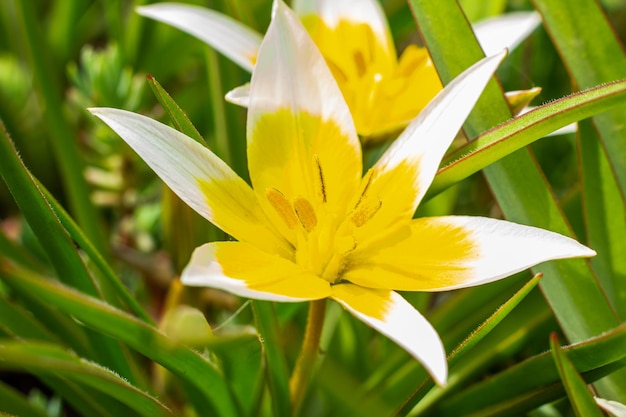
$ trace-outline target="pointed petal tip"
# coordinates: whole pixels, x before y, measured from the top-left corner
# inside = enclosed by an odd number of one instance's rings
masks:
[[[135,8],[135,12],[140,15],[145,16],[151,10],[149,10],[151,5],[144,5],[142,6],[136,6]]]
[[[188,264],[183,270],[180,280],[182,284],[189,286],[209,287],[229,292],[241,297],[278,302],[299,302],[327,298],[330,294],[330,284],[317,276],[306,272],[291,262],[275,254],[271,254],[245,243],[228,241],[230,242],[213,242],[202,245],[195,249]]]
[[[448,372],[446,352],[439,335],[426,318],[400,295],[394,291],[384,290],[376,290],[352,284],[339,284],[332,287],[333,293],[331,297],[357,318],[391,339],[422,364],[438,385],[444,387],[447,381]]]
[[[250,83],[246,83],[227,92],[225,96],[225,100],[230,103],[246,108],[249,107],[250,99]]]

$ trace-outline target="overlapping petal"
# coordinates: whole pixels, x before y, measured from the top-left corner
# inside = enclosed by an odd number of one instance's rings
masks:
[[[439,385],[444,385],[447,377],[447,367],[445,350],[436,331],[420,313],[397,293],[386,290],[376,290],[365,288],[350,284],[340,284],[332,287],[332,298],[339,303],[353,315],[397,343],[423,364]]]
[[[444,154],[461,127],[498,65],[504,57],[504,53],[484,59],[465,71],[441,91],[395,141],[364,178],[361,188],[361,200],[380,201],[380,209],[361,230],[360,234],[366,236],[388,228],[402,220],[410,219],[432,181]]]
[[[557,259],[594,256],[595,252],[572,239],[550,231],[500,220],[478,217],[456,216],[418,218],[412,221],[410,236],[395,245],[381,248],[376,252],[355,253],[352,266],[343,277],[353,283],[371,288],[417,291],[443,291],[479,285],[501,279],[545,261]]]
[[[313,16],[316,17],[330,29],[336,28],[342,21],[351,23],[357,25],[365,25],[371,29],[376,38],[370,41],[377,42],[387,49],[391,53],[395,53],[393,42],[384,12],[376,0],[295,0],[293,3],[293,10],[301,17],[305,20]]]
[[[495,54],[504,49],[512,50],[516,47],[538,26],[541,21],[538,13],[534,12],[515,12],[487,19],[476,23],[473,27],[476,37],[480,44],[486,56]]]
[[[260,44],[262,40],[262,35],[232,18],[221,13],[205,8],[197,6],[173,3],[159,3],[156,4],[138,7],[137,12],[142,15],[171,25],[200,39],[211,46],[248,71],[252,72]]]
[[[193,209],[230,235],[243,242],[248,242],[265,249],[275,251],[289,257],[292,251],[287,243],[275,230],[264,215],[250,186],[244,181],[225,163],[209,150],[185,135],[172,128],[147,117],[127,111],[108,108],[91,108],[90,112],[102,120],[127,142],[174,192]]]
[[[608,400],[598,397],[594,397],[596,402],[601,409],[612,415],[616,417],[626,417],[626,405],[623,404],[616,401]]]
[[[322,204],[332,213],[343,213],[347,204],[347,197],[355,194],[361,175],[361,149],[348,108],[330,72],[318,50],[293,12],[279,0],[276,4],[274,17],[262,44],[257,64],[251,80],[247,130],[248,142],[248,161],[251,180],[260,201],[264,202],[268,215],[273,217],[278,225],[284,223],[276,213],[276,205],[271,206],[268,200],[268,192],[292,204],[297,199],[305,199],[320,216]]]
[[[181,282],[186,285],[195,286],[205,286],[224,290],[243,297],[282,302],[294,302],[327,298],[331,294],[330,283],[275,254],[268,254],[247,243],[237,242],[213,242],[198,247],[194,252],[189,263],[185,268],[181,276]]]

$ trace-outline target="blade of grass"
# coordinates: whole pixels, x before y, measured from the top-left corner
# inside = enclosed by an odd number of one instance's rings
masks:
[[[133,386],[112,371],[76,356],[72,353],[57,346],[43,342],[27,341],[4,341],[0,346],[0,368],[15,370],[26,370],[33,373],[59,376],[102,392],[119,401],[140,415],[147,416],[173,416],[172,412],[158,400]]]
[[[6,412],[12,415],[24,417],[49,417],[47,413],[41,408],[32,404],[25,398],[23,394],[13,388],[0,381],[0,413]]]
[[[97,249],[60,204],[54,198],[37,179],[33,178],[34,182],[51,208],[64,229],[66,230],[70,237],[89,257],[92,262],[99,270],[102,275],[98,287],[103,289],[103,299],[116,306],[124,305],[128,308],[136,315],[147,323],[154,324],[153,320],[133,296]]]
[[[194,248],[208,241],[222,240],[226,238],[222,232],[180,200],[170,189],[166,188],[163,192],[162,200],[163,210],[163,224],[165,240],[177,271],[181,272],[189,259],[189,255]],[[205,146],[209,146],[197,130],[186,114],[154,77],[148,75],[148,81],[157,99],[165,110],[175,128]]]
[[[447,398],[466,387],[474,379],[482,375],[497,364],[510,360],[521,350],[525,349],[529,341],[543,336],[554,323],[551,319],[551,313],[537,291],[531,292],[538,282],[541,275],[537,275],[527,286],[519,290],[515,296],[495,312],[476,329],[476,333],[471,334],[459,344],[449,356],[450,377],[445,387],[435,386],[428,378],[413,394],[396,415],[416,416],[426,414],[445,402]],[[506,320],[501,325],[496,327],[502,320]],[[478,345],[474,350],[471,345]],[[469,343],[469,349],[464,345]]]
[[[607,290],[612,290],[609,295],[622,318],[626,318],[626,281],[624,277],[626,266],[621,255],[614,257],[614,253],[624,246],[625,235],[624,218],[626,194],[626,100],[621,106],[610,111],[594,117],[592,121],[596,132],[586,128],[586,134],[580,138],[580,153],[584,190],[584,212],[590,244],[597,246],[598,258],[592,264],[596,269]],[[555,0],[539,0],[534,2],[544,21],[546,28],[577,88],[584,88],[626,77],[626,55],[600,6],[596,1],[578,0],[574,2]],[[615,179],[606,176],[611,174]],[[604,162],[605,157],[609,163]]]
[[[450,294],[450,298],[440,305],[427,317],[437,330],[443,341],[448,353],[460,343],[500,306],[504,304],[530,277],[526,272],[510,278],[479,287],[475,287],[457,291]],[[363,385],[364,389],[369,393],[384,392],[391,403],[400,405],[406,403],[408,398],[414,396],[416,400],[423,394],[418,391],[417,383],[426,380],[427,376],[422,366],[414,361],[407,360],[406,352],[398,351],[385,361],[384,365],[377,366],[375,371]]]
[[[41,272],[46,270],[39,260],[23,247],[11,240],[0,230],[0,255],[23,265]]]
[[[475,139],[460,147],[447,155],[442,162],[442,167],[438,172],[427,194],[426,199],[432,197],[452,185],[464,179],[510,154],[556,130],[569,124],[611,109],[622,106],[626,98],[626,79],[606,85],[599,86],[549,103],[538,107],[527,113],[499,125],[480,135]]]
[[[229,165],[232,166],[233,158],[230,148],[229,140],[229,136],[224,96],[225,92],[222,87],[221,69],[219,63],[221,58],[213,48],[206,48],[207,75],[209,86],[209,92],[212,111],[212,117],[214,125],[215,149],[216,154]]]
[[[76,248],[74,242],[63,227],[46,199],[37,182],[23,164],[0,120],[0,174],[9,188],[22,212],[26,218],[60,277],[65,277],[72,286],[88,294],[102,297],[98,287],[87,269]],[[99,334],[87,331],[92,346],[99,346],[92,353],[105,364],[119,372],[133,383],[137,381],[130,364],[132,359],[124,354],[120,346],[113,341]]]
[[[540,285],[569,340],[578,341],[600,334],[616,326],[618,322],[616,315],[608,303],[587,263],[581,260],[568,260],[541,264],[541,270],[545,277]],[[506,217],[510,220],[551,230],[570,236],[571,231],[550,188],[535,161],[527,150],[522,150],[483,170],[487,179]],[[471,28],[454,0],[445,0],[435,3],[425,0],[409,0],[418,25],[441,77],[446,84],[465,68],[482,58],[483,54],[472,33]],[[465,126],[466,132],[470,138],[509,119],[511,115],[501,90],[493,80],[475,107]]]
[[[183,111],[168,93],[155,78],[150,75],[147,76],[148,83],[152,89],[155,96],[168,115],[175,128],[189,137],[195,140],[199,143],[206,146],[206,142]]]
[[[290,408],[290,396],[288,383],[289,377],[287,366],[281,347],[278,324],[273,304],[269,302],[259,301],[252,301],[256,324],[263,342],[263,349],[266,362],[266,377],[271,395],[272,407],[275,416],[280,417],[287,417],[291,415]]]
[[[63,112],[63,100],[59,81],[60,77],[51,57],[47,54],[48,48],[40,31],[41,26],[35,17],[35,3],[30,2],[16,1],[21,32],[26,40],[27,53],[30,60],[36,86],[36,91],[40,98],[42,104],[46,109],[44,116],[50,131],[52,147],[63,181],[71,211],[85,232],[96,245],[101,253],[106,253],[104,234],[98,222],[99,216],[89,199],[90,193],[83,172],[83,162],[79,154],[76,137]]]
[[[534,0],[533,2],[541,15],[545,26],[563,60],[575,84],[580,88],[586,88],[626,77],[626,55],[598,2],[593,0]],[[626,125],[623,121],[626,117],[626,101],[621,107],[593,118],[594,122],[616,178],[623,199],[626,200]]]
[[[23,163],[1,121],[0,122],[0,173],[12,194],[15,200],[49,258],[57,273],[68,278],[68,283],[78,289],[91,295],[98,294],[97,287],[77,251],[73,241],[62,227],[58,219],[47,203],[37,183]]]
[[[203,356],[171,340],[157,329],[115,308],[60,284],[41,280],[24,270],[6,265],[1,265],[4,269],[4,279],[11,287],[26,291],[46,303],[55,305],[58,310],[79,320],[86,325],[120,340],[140,353],[164,366],[204,397],[204,410],[212,410],[219,416],[237,416],[238,414],[230,393],[221,373],[216,367]]]
[[[0,318],[1,316],[0,326],[6,333],[16,338],[33,339],[51,342],[61,342],[60,338],[55,334],[49,330],[33,317],[31,313],[24,309],[21,305],[10,302],[5,297],[0,297]]]
[[[558,372],[549,351],[528,359],[466,389],[458,394],[447,397],[434,412],[439,416],[458,416],[459,410],[463,410],[464,415],[521,415],[543,403],[555,400],[564,395]],[[626,365],[626,352],[623,348],[626,344],[626,323],[600,336],[564,348],[565,353],[587,382],[592,382]]]
[[[601,412],[587,388],[585,383],[572,363],[564,353],[559,343],[557,334],[553,333],[550,340],[552,356],[556,365],[558,372],[576,415],[579,417],[603,417],[603,413]]]
[[[622,320],[626,320],[626,259],[623,255],[626,251],[626,212],[614,177],[604,151],[600,144],[597,131],[589,120],[579,123],[578,144],[579,157],[583,180],[582,188],[584,212],[588,244],[595,249],[598,255],[591,260],[591,264],[595,271],[613,306]]]

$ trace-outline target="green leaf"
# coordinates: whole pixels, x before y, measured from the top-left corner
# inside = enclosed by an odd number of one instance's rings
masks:
[[[450,186],[466,178],[484,168],[556,130],[569,124],[596,114],[622,106],[626,96],[626,79],[610,84],[596,87],[549,103],[538,107],[529,112],[508,121],[486,132],[447,155],[442,162],[442,167],[438,172],[427,194],[427,198],[432,197]]]
[[[570,341],[580,341],[612,329],[618,322],[614,312],[608,304],[588,265],[583,260],[568,260],[546,263],[532,270],[544,272],[544,278],[540,285],[567,336]],[[528,151],[522,150],[494,164],[484,170],[487,179],[506,217],[510,220],[551,230],[566,235],[572,234],[551,189]],[[410,0],[416,20],[439,73],[445,84],[449,82],[464,69],[483,57],[482,50],[475,40],[471,29],[456,2],[452,0],[433,2],[426,0]],[[501,90],[494,79],[485,91],[465,125],[466,133],[471,138],[509,119],[511,115]]]
[[[0,415],[13,415],[23,417],[48,417],[48,414],[42,409],[32,404],[19,392],[12,387],[0,382]],[[3,412],[6,412],[10,414],[4,414]]]
[[[284,355],[281,349],[280,337],[278,323],[273,303],[261,301],[253,301],[253,309],[257,326],[262,340],[264,354],[266,361],[266,376],[272,400],[272,408],[276,417],[287,417],[291,415],[290,406],[290,397],[288,381],[289,376]]]
[[[186,264],[193,249],[206,241],[222,240],[224,236],[222,232],[188,206],[175,194],[169,188],[165,188],[162,197],[163,217],[163,226],[166,246],[171,255],[176,271],[180,272]],[[165,110],[175,128],[206,147],[208,145],[185,113],[155,78],[149,75],[148,81],[157,99]]]
[[[15,1],[18,12],[19,36],[25,40],[22,44],[30,62],[37,94],[46,110],[44,114],[45,124],[53,152],[66,190],[71,211],[87,234],[103,253],[106,248],[104,244],[104,234],[98,222],[98,216],[94,207],[89,200],[90,193],[82,171],[84,164],[78,150],[76,137],[63,110],[64,106],[63,89],[60,72],[49,54],[50,48],[41,32],[42,25],[36,20],[35,4],[29,2]]]
[[[465,354],[472,349],[482,340],[522,301],[539,282],[542,277],[542,274],[537,274],[530,280],[505,303],[501,306],[486,320],[455,348],[448,357],[448,365],[451,369],[459,360]],[[447,395],[446,389],[439,389],[436,395],[432,395],[428,397],[428,401],[421,401],[416,408],[411,411],[408,415],[415,415],[419,414],[419,410],[428,408],[431,404],[439,400]],[[407,402],[404,406],[404,408],[414,403],[417,396],[418,392],[433,386],[432,381],[428,381],[420,385],[419,389]],[[455,378],[456,379],[445,387],[448,389],[453,389],[459,378]]]
[[[625,214],[626,180],[626,101],[621,106],[592,119],[593,125],[581,124],[581,135],[579,139],[581,166],[583,180],[584,212],[589,242],[598,251],[598,257],[591,262],[622,320],[626,318],[626,263],[623,256],[615,254],[623,253],[626,236]],[[577,87],[585,88],[591,85],[609,82],[626,76],[626,57],[603,11],[595,1],[579,0],[574,1],[545,0],[535,2],[544,20],[547,29]],[[585,36],[577,36],[581,23],[585,29]]]
[[[482,286],[469,288],[451,292],[448,299],[428,315],[429,320],[440,334],[447,352],[451,351],[479,326],[514,294],[530,277],[528,273],[521,273],[512,277]],[[398,351],[385,361],[384,365],[378,366],[363,385],[370,394],[384,392],[384,396],[409,407],[422,395],[425,385],[421,382],[429,380],[424,368],[415,361],[407,360],[407,353]],[[545,306],[533,304],[532,313],[525,316],[521,323],[528,333],[534,332],[533,327],[537,323],[542,323]],[[497,338],[498,328],[510,326],[506,323],[492,331],[490,336],[496,344],[503,345],[512,339],[510,333],[506,334],[507,341]],[[471,361],[475,363],[480,360],[493,361],[493,357],[476,358],[472,356]],[[513,320],[512,327],[519,326],[520,320]],[[523,309],[519,308],[512,312],[511,316],[518,315],[517,311]],[[405,405],[408,400],[411,404]]]
[[[0,328],[6,333],[16,338],[27,339],[34,339],[52,342],[60,342],[59,337],[36,320],[31,313],[18,304],[13,303],[3,297],[0,297],[0,316],[2,319],[0,322]]]
[[[47,202],[37,182],[24,165],[21,159],[2,123],[0,121],[0,173],[29,224],[59,275],[66,278],[69,284],[84,292],[94,296],[98,294],[97,287],[77,251],[73,241],[61,225],[59,220]]]
[[[462,410],[466,416],[488,415],[492,416],[505,415],[520,415],[540,405],[561,398],[564,393],[556,367],[550,353],[548,352],[528,359],[466,389],[462,392],[450,396],[428,415],[436,415],[441,417],[458,416],[458,411]],[[626,344],[626,323],[600,336],[564,348],[565,353],[587,382],[592,382],[626,365],[626,352],[623,348]]]
[[[230,393],[221,373],[207,358],[171,340],[157,329],[113,307],[58,283],[42,281],[25,270],[4,265],[4,279],[10,286],[28,292],[47,304],[55,305],[58,310],[105,334],[118,339],[145,356],[159,363],[176,375],[195,392],[188,393],[203,401],[204,409],[214,410],[217,415],[230,417],[238,415]]]
[[[23,265],[28,266],[39,271],[45,271],[44,267],[39,260],[24,248],[8,238],[1,230],[0,233],[0,255]]]
[[[559,52],[575,84],[580,88],[586,88],[626,77],[626,56],[598,2],[593,0],[534,0],[534,4],[542,16],[547,30]],[[626,117],[626,101],[622,106],[593,119],[618,184],[623,199],[626,199],[626,125],[624,121]]]
[[[153,323],[153,320],[130,293],[126,287],[97,249],[60,204],[56,200],[41,183],[34,179],[35,183],[59,221],[70,237],[89,257],[92,262],[99,270],[101,274],[98,277],[98,287],[103,289],[103,299],[112,304],[119,307],[123,305],[128,308],[141,319],[148,323]]]
[[[149,85],[152,89],[155,96],[168,115],[175,128],[189,137],[195,140],[199,143],[206,146],[207,145],[204,139],[200,134],[184,112],[173,99],[169,94],[153,76],[149,75],[147,77]]]
[[[77,250],[72,239],[62,225],[51,207],[38,183],[23,164],[1,121],[0,122],[0,174],[9,188],[21,210],[55,268],[59,277],[65,278],[70,285],[88,294],[101,297],[99,290]],[[92,353],[107,365],[114,368],[124,376],[134,382],[136,381],[130,366],[130,358],[126,357],[119,346],[109,339],[105,338],[98,334],[87,332],[93,346],[101,346]]]
[[[598,133],[590,121],[579,122],[579,132],[578,137],[580,165],[583,178],[582,191],[585,221],[587,233],[588,245],[594,248],[599,255],[591,259],[591,264],[595,271],[601,284],[613,306],[622,320],[626,320],[626,259],[623,255],[626,251],[626,213],[615,178],[612,172],[604,150],[599,142]]]
[[[102,392],[121,402],[141,415],[148,416],[173,416],[174,414],[155,398],[132,386],[118,375],[107,369],[78,357],[70,352],[48,343],[30,341],[26,342],[2,341],[0,345],[0,368],[15,370],[26,370],[32,373],[59,376]]]
[[[556,334],[552,334],[550,341],[552,355],[559,374],[576,415],[580,417],[603,417],[603,413],[598,408],[584,381],[570,360],[564,353],[560,345]]]

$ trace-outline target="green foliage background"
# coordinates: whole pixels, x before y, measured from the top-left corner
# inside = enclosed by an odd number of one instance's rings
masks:
[[[184,112],[211,148],[245,178],[245,111],[223,101],[224,93],[248,80],[249,75],[189,35],[135,14],[132,9],[146,1],[101,0],[32,1],[4,0],[0,5],[0,172],[4,181],[0,186],[0,414],[24,416],[290,416],[287,382],[304,334],[307,306],[249,302],[217,291],[182,288],[175,279],[196,245],[225,236],[175,198],[115,134],[86,112],[86,107],[107,106],[139,112],[168,123]],[[459,166],[442,166],[429,201],[417,215],[466,214],[501,217],[574,236],[599,252],[592,261],[574,260],[540,265],[531,272],[545,274],[536,288],[529,271],[490,285],[442,294],[405,294],[439,331],[450,356],[450,379],[446,388],[434,387],[423,368],[400,348],[333,305],[328,306],[319,363],[300,414],[304,416],[503,416],[508,415],[563,416],[596,414],[589,392],[626,404],[626,213],[626,58],[622,44],[626,38],[626,2],[619,0],[460,1],[382,0],[399,50],[412,41],[427,45],[444,83],[482,56],[467,23],[514,10],[539,10],[544,23],[507,60],[497,74],[505,91],[541,86],[536,106],[580,90],[611,84],[544,107],[545,112],[499,126],[512,116],[494,80],[464,128],[474,153],[460,152]],[[263,33],[270,19],[270,0],[215,0],[190,2],[220,10]],[[578,134],[542,138],[547,132],[579,119]],[[167,90],[180,109],[163,110]]]

